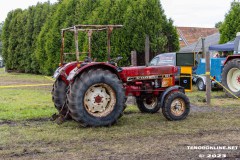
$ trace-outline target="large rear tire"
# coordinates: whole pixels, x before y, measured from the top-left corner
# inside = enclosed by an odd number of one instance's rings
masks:
[[[137,106],[141,112],[146,113],[154,113],[158,112],[161,106],[160,105],[158,101],[159,100],[157,96],[150,95],[148,96],[142,96],[137,98],[136,103],[137,101]]]
[[[231,94],[234,94],[235,96],[239,97],[240,95],[240,59],[233,59],[235,60],[230,60],[224,67],[222,73],[222,83],[225,88],[224,89],[225,93],[230,97],[235,97]],[[231,91],[233,93],[229,93],[227,90]]]
[[[66,104],[65,106],[66,98],[67,91],[68,85],[60,78],[58,78],[55,82],[53,86],[52,93],[51,91],[52,95],[52,100],[54,103],[55,107],[58,111],[60,114],[65,115],[67,113],[67,109],[68,111]]]
[[[187,96],[181,92],[171,92],[166,98],[164,102],[166,103],[163,105],[162,112],[165,118],[171,121],[183,120],[184,119],[187,117],[190,111],[190,104],[189,100]]]
[[[125,98],[125,94],[122,83],[115,74],[111,73],[110,71],[101,69],[91,70],[87,73],[85,72],[84,76],[77,77],[73,83],[70,88],[70,92],[68,95],[68,109],[69,107],[71,117],[75,120],[79,122],[83,123],[84,126],[108,126],[114,124],[121,115],[124,109]]]

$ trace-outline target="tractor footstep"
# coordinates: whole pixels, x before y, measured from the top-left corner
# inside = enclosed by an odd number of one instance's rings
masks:
[[[53,121],[54,121],[59,117],[55,112],[51,117],[50,120]]]
[[[66,116],[65,116],[61,114],[56,114],[56,113],[52,115],[51,120],[52,121],[54,121],[59,125],[63,124],[66,120]]]

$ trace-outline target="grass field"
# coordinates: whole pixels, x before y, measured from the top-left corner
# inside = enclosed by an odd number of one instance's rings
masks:
[[[55,113],[56,111],[51,100],[51,85],[47,86],[35,87],[4,88],[0,88],[0,159],[52,159],[78,159],[154,159],[199,159],[199,154],[207,155],[224,154],[231,159],[240,158],[240,149],[236,150],[188,150],[188,146],[229,146],[227,145],[238,146],[240,143],[240,138],[239,134],[240,128],[240,105],[239,100],[226,98],[221,90],[212,92],[212,106],[206,106],[204,102],[204,92],[197,92],[195,88],[192,93],[187,93],[193,106],[190,114],[187,119],[183,121],[173,122],[167,121],[161,113],[153,114],[141,114],[135,106],[128,106],[123,117],[119,120],[117,124],[111,127],[91,128],[84,128],[75,122],[71,121],[58,125],[50,120],[51,115]],[[50,84],[54,82],[43,76],[24,74],[5,73],[0,68],[0,86],[8,85],[31,84]]]

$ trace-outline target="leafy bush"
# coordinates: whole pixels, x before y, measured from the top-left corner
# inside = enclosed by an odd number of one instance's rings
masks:
[[[25,10],[18,9],[10,12],[4,24],[2,37],[3,45],[3,56],[5,60],[7,69],[17,70],[22,72],[26,72],[46,74],[52,74],[58,65],[60,58],[59,53],[61,44],[60,41],[61,37],[60,33],[60,29],[78,24],[124,24],[123,28],[118,30],[114,30],[111,41],[112,49],[112,58],[120,54],[124,57],[120,65],[128,65],[131,50],[136,50],[140,56],[144,53],[144,48],[145,36],[149,34],[151,45],[151,53],[155,54],[160,52],[175,51],[179,49],[178,38],[176,30],[171,19],[167,19],[165,15],[159,0],[140,0],[136,1],[128,0],[62,0],[55,4],[45,3],[39,3],[35,6],[32,6]],[[106,61],[107,57],[107,46],[106,42],[107,34],[103,32],[93,33],[93,43],[92,45],[93,57],[98,59],[98,61]],[[75,47],[72,33],[66,34],[66,52],[74,52]],[[86,33],[79,33],[80,40],[79,45],[80,51],[87,52],[87,38]]]
[[[240,3],[238,2],[232,2],[231,8],[229,12],[226,14],[225,19],[223,23],[220,28],[221,37],[220,38],[220,43],[225,43],[232,40],[236,37],[236,33],[239,32],[240,32]]]

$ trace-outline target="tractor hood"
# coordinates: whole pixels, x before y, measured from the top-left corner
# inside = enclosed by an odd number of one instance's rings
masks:
[[[158,76],[162,76],[167,77],[174,76],[175,72],[176,74],[178,70],[177,67],[169,65],[170,66],[147,66],[149,67],[144,66],[126,67],[122,67],[122,71],[119,74],[122,80],[126,82],[133,78],[140,80],[149,79],[155,79],[157,75]]]

